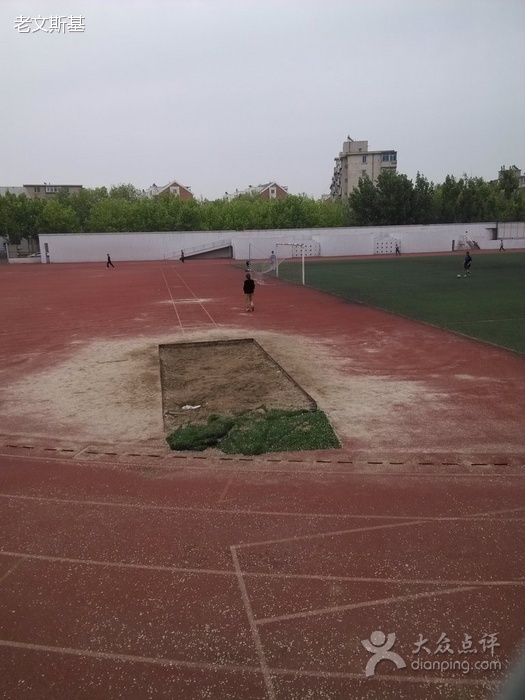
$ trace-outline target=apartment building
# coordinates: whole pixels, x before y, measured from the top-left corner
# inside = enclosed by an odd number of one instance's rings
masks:
[[[343,150],[335,160],[334,172],[330,189],[330,195],[334,198],[346,198],[358,184],[361,177],[368,177],[375,183],[381,172],[388,171],[395,174],[397,170],[397,152],[393,150],[381,150],[373,151],[368,149],[368,141],[354,141],[349,136],[343,145]]]
[[[24,184],[23,186],[27,197],[38,199],[51,199],[61,192],[64,191],[72,194],[81,191],[84,187],[81,185],[57,185],[49,183],[39,184]]]
[[[518,185],[518,189],[525,189],[525,175],[522,175],[522,170],[515,165],[512,165],[507,168],[506,166],[502,166],[499,172],[497,181],[491,181],[496,183],[501,181],[505,172],[510,170],[516,178]]]
[[[21,186],[4,186],[0,187],[0,196],[9,193],[19,196],[24,195],[29,198],[36,199],[53,199],[60,191],[65,191],[70,193],[77,192],[83,189],[83,185],[55,185],[48,183],[39,184],[28,184]]]

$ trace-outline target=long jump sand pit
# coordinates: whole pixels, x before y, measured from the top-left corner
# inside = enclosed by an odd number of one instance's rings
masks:
[[[72,341],[68,348],[39,369],[14,376],[0,388],[0,402],[5,406],[3,431],[10,435],[28,435],[107,444],[163,442],[168,430],[177,425],[183,405],[201,405],[200,417],[225,410],[239,411],[265,405],[273,408],[294,406],[304,398],[286,380],[288,373],[317,403],[326,414],[344,445],[357,449],[390,449],[421,441],[426,425],[434,426],[424,446],[441,449],[455,418],[456,403],[430,382],[415,378],[392,378],[380,372],[363,371],[363,354],[341,353],[341,348],[330,339],[315,339],[304,335],[256,330],[252,336],[264,353],[256,354],[254,341],[246,342],[246,331],[231,328],[193,331],[180,338],[173,334],[119,338],[84,342]],[[188,354],[185,371],[194,373],[190,391],[172,398],[162,390],[159,368],[159,346],[181,347],[209,343],[208,357],[196,362]],[[182,378],[182,367],[175,358],[168,372],[179,382]],[[215,390],[205,385],[211,380],[210,366],[218,367],[219,376],[213,379]],[[164,411],[174,412],[168,425],[164,423]],[[218,341],[242,341],[235,350],[234,342],[219,344]],[[250,343],[255,354],[246,351]],[[266,352],[274,361],[263,359]],[[199,412],[184,409],[183,414]],[[285,393],[292,390],[292,398]]]
[[[159,350],[164,426],[167,433],[190,421],[206,421],[213,414],[230,415],[247,410],[255,410],[263,406],[267,408],[316,410],[316,403],[253,338],[166,344],[159,345]]]

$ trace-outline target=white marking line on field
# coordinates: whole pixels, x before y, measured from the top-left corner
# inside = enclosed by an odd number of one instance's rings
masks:
[[[205,575],[235,576],[235,572],[231,570],[221,570],[201,568],[182,567],[119,562],[115,562],[103,560],[98,560],[53,556],[14,552],[0,550],[0,556],[19,557],[23,558],[28,561],[32,560],[52,563],[75,564],[79,564],[87,566],[96,566],[114,568],[143,570],[172,573]]]
[[[297,580],[395,584],[434,585],[488,587],[497,587],[501,586],[510,587],[516,586],[520,587],[525,586],[525,579],[484,581],[480,580],[447,580],[425,579],[407,579],[314,574],[299,574],[267,572],[244,571],[243,576],[250,578]],[[199,568],[120,562],[34,554],[25,552],[14,552],[0,549],[0,556],[14,557],[29,561],[42,561],[51,563],[76,564],[114,568],[157,571],[178,574],[212,575],[229,577],[237,575],[235,571],[230,570]]]
[[[510,321],[520,321],[525,320],[525,317],[515,317],[513,318],[508,318],[488,319],[473,321],[467,321],[450,324],[451,326],[458,325],[474,325],[478,323],[492,323]]]
[[[110,661],[148,664],[217,672],[231,672],[261,674],[261,669],[257,667],[228,664],[216,664],[150,657],[129,655],[107,652],[100,652],[88,650],[28,643],[0,639],[0,646],[24,650],[100,659]],[[377,683],[388,682],[448,685],[467,685],[489,687],[500,685],[500,680],[491,680],[466,678],[414,676],[377,675],[367,681]],[[364,673],[351,673],[296,669],[272,668],[270,674],[278,676],[292,676],[346,680],[363,680]]]
[[[0,498],[27,501],[34,501],[48,503],[71,504],[83,506],[97,506],[113,508],[121,508],[171,512],[206,513],[212,513],[217,515],[281,517],[295,518],[347,520],[396,521],[402,521],[403,525],[438,522],[460,522],[480,520],[490,520],[490,516],[477,515],[463,516],[409,516],[358,514],[301,513],[281,511],[262,511],[242,509],[235,509],[180,506],[163,506],[151,504],[115,502],[89,500],[63,499],[40,496],[33,496],[17,494],[0,493]],[[493,522],[507,522],[506,518],[496,518]],[[236,545],[237,547],[252,546],[250,543]],[[519,519],[509,519],[510,522],[523,522]],[[48,457],[40,459],[48,461]]]
[[[20,560],[14,563],[12,567],[0,577],[0,583],[1,583],[11,575],[20,565],[26,558],[25,554],[20,554]]]
[[[402,596],[396,596],[384,599],[380,599],[358,603],[330,607],[314,610],[288,614],[269,618],[261,618],[256,621],[258,625],[270,624],[287,620],[306,618],[331,614],[381,605],[386,605],[440,596],[448,595],[454,593],[470,591],[476,590],[477,586],[462,586],[444,590],[440,589],[428,592],[409,594]]]
[[[277,544],[306,540],[310,540],[323,537],[329,537],[361,532],[367,532],[375,530],[380,530],[405,527],[424,524],[422,520],[413,520],[409,522],[395,523],[348,529],[311,534],[298,535],[285,538],[240,544],[235,545],[238,549]]]
[[[470,519],[474,519],[482,517],[489,517],[497,515],[504,515],[510,513],[518,513],[525,512],[525,507],[517,507],[513,508],[506,509],[493,511],[487,511],[475,514],[469,516],[465,516],[465,519],[469,520]]]
[[[219,328],[219,326],[214,320],[201,301],[177,271],[176,274],[184,285],[185,285],[189,292],[195,299],[198,302],[202,309],[208,317],[213,325],[217,328]]]
[[[496,687],[501,684],[501,680],[491,680],[467,678],[441,677],[421,676],[386,675],[380,674],[366,679],[366,683],[378,683],[395,681],[399,683],[408,682],[408,683],[431,684],[446,685],[450,684],[459,685],[467,685],[487,687]],[[364,677],[364,672],[360,673],[328,672],[312,670],[294,669],[271,668],[272,675],[286,675],[343,680],[356,680],[363,681]]]
[[[260,674],[261,670],[257,667],[231,664],[219,664],[162,658],[140,656],[73,648],[52,646],[38,644],[26,643],[0,639],[0,646],[69,655],[87,657],[115,661],[135,662],[194,669],[201,670],[209,670],[214,672],[221,671],[229,671],[245,673],[247,672]]]
[[[275,700],[276,696],[267,662],[257,626],[252,610],[251,605],[245,583],[242,574],[237,554],[235,547],[231,545],[230,549],[241,593],[242,598],[252,634],[252,636],[256,649],[261,669],[270,700]]]
[[[232,475],[228,480],[218,500],[218,504],[224,501],[227,493],[233,481],[234,477]]]
[[[163,277],[164,281],[170,297],[171,298],[171,302],[175,311],[179,324],[181,330],[183,334],[185,333],[179,314],[174,300],[169,286],[164,273],[163,269],[161,267],[161,273]]]

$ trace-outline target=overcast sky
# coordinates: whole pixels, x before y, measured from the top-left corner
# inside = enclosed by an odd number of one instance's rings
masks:
[[[393,149],[398,151],[398,170],[413,179],[418,170],[436,183],[449,174],[495,178],[500,166],[515,164],[525,171],[525,1],[519,0],[0,0],[0,186],[42,183],[106,186],[129,182],[140,188],[177,180],[207,199],[274,179],[292,192],[318,197],[328,192],[335,160],[347,136],[368,142],[371,150]],[[60,16],[84,17],[85,32],[71,32],[71,20],[61,33],[43,33],[34,18]],[[29,33],[18,32],[14,25],[21,15],[31,19]]]

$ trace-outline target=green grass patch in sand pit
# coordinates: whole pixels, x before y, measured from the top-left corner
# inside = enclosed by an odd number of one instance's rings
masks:
[[[171,449],[201,451],[213,446],[228,454],[258,455],[268,452],[280,452],[339,448],[340,443],[323,411],[264,409],[248,411],[231,416],[222,416],[212,415],[206,423],[194,423],[181,426],[166,438]]]

